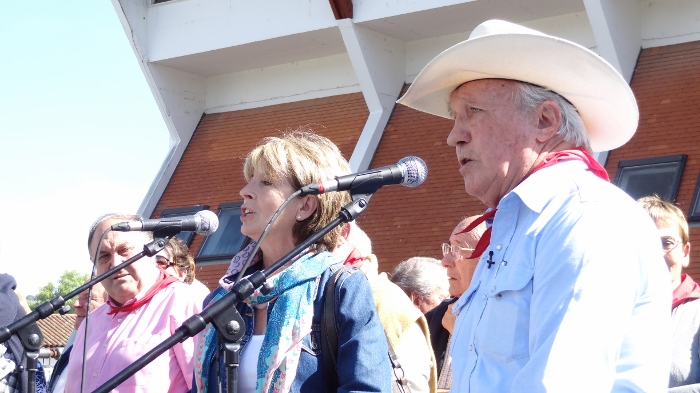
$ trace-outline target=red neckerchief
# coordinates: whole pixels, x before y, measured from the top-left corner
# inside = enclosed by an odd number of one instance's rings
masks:
[[[357,248],[353,247],[353,249],[346,259],[343,263],[343,265],[348,266],[353,266],[358,268],[361,266],[365,259],[366,258],[362,257],[360,252]]]
[[[130,312],[139,308],[151,300],[151,298],[161,290],[167,287],[172,283],[178,280],[173,276],[160,269],[160,274],[156,282],[144,295],[144,297],[128,305],[119,307],[110,306],[112,309],[106,314],[111,315],[121,312]]]
[[[679,305],[687,301],[700,298],[700,285],[694,282],[691,277],[686,274],[681,274],[681,283],[673,292],[673,297],[672,308],[675,308]]]
[[[597,176],[606,181],[610,181],[607,172],[589,153],[583,150],[576,149],[574,150],[566,150],[550,153],[545,158],[542,162],[541,162],[521,180],[521,182],[534,173],[539,170],[556,164],[562,161],[573,160],[580,160],[587,164],[589,170]],[[489,245],[490,241],[492,227],[490,225],[482,235],[471,255],[466,258],[470,259],[479,258]],[[455,235],[469,232],[486,220],[495,216],[497,209],[493,209],[472,222],[467,228]]]

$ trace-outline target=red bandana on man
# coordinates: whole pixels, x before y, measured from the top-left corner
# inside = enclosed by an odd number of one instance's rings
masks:
[[[151,300],[151,298],[161,290],[178,280],[175,277],[160,269],[160,274],[155,284],[144,294],[143,298],[136,301],[128,305],[116,307],[110,305],[111,309],[107,314],[112,315],[121,312],[130,312],[139,308]]]
[[[687,301],[700,298],[700,285],[694,282],[691,277],[686,274],[681,274],[681,283],[673,292],[673,296],[672,309]]]
[[[572,150],[565,150],[551,153],[546,156],[547,157],[522,179],[524,180],[529,176],[539,170],[556,164],[562,161],[573,160],[580,160],[587,164],[590,171],[603,180],[610,181],[607,172],[590,154],[583,150],[576,149]],[[471,255],[467,259],[479,258],[489,245],[490,241],[492,227],[489,226],[480,239]],[[495,216],[497,209],[493,209],[483,215],[479,218],[475,220],[466,228],[457,234],[467,233],[486,220]]]

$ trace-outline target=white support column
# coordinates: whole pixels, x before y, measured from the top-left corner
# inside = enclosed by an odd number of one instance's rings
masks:
[[[338,20],[339,28],[354,70],[362,91],[370,113],[366,123],[350,160],[351,170],[356,171],[361,171],[368,168],[373,157],[402,87],[405,74],[405,51],[403,42],[392,37],[384,35],[356,25],[349,19]]]
[[[157,104],[160,110],[170,134],[170,150],[142,201],[137,213],[147,217],[152,214],[170,179],[205,109],[205,78],[199,76],[157,65],[148,62],[148,49],[145,44],[147,6],[146,2],[120,2],[116,0],[112,0],[115,9]]]
[[[597,53],[618,70],[625,80],[630,84],[642,44],[641,27],[641,4],[636,0],[584,0],[584,4],[597,45]],[[609,152],[595,152],[595,157],[601,165],[605,165]]]

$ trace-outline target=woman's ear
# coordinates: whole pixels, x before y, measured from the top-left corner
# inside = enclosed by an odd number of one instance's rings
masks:
[[[298,220],[300,221],[304,220],[311,216],[314,213],[318,206],[318,200],[317,196],[313,195],[307,195],[302,197],[302,202],[299,206],[297,213],[297,217],[302,217]]]

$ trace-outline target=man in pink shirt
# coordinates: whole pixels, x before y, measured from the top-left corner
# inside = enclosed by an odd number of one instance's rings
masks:
[[[85,335],[85,321],[79,327],[68,367],[68,379],[65,389],[66,393],[78,393],[82,391],[89,392],[99,387],[171,335],[190,316],[200,312],[203,299],[188,285],[178,281],[158,267],[153,258],[144,257],[101,282],[108,295],[106,303],[89,314],[89,330]],[[174,346],[113,390],[119,392],[185,392],[190,390],[192,381],[194,344],[191,338]],[[96,263],[98,275],[118,265],[143,250],[143,245],[152,240],[152,234],[147,232],[115,232],[107,233],[102,241]],[[88,240],[90,254],[93,258],[103,233],[116,223],[139,220],[138,216],[112,214],[101,217],[92,225]],[[84,382],[82,377],[83,341],[87,340]]]

